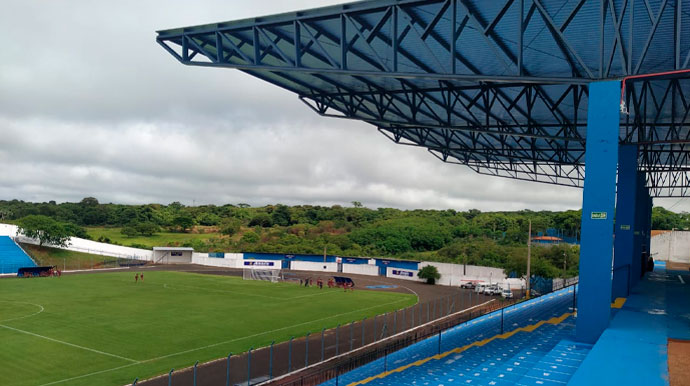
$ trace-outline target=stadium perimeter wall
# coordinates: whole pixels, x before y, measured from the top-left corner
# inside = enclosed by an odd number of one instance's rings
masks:
[[[232,268],[275,269],[281,269],[281,260],[245,260],[242,253],[225,253],[223,257],[210,257],[208,253],[198,253],[194,252],[192,256],[192,263],[201,265],[219,267]]]
[[[441,275],[441,279],[437,283],[442,285],[457,286],[463,282],[471,280],[483,282],[500,283],[506,279],[503,269],[468,265],[466,266],[459,264],[444,263],[424,261],[419,264],[420,269],[428,265],[435,266]]]
[[[437,284],[457,286],[467,281],[471,281],[499,283],[505,287],[516,288],[524,287],[524,279],[506,279],[502,269],[476,266],[424,261],[420,262],[365,258],[350,258],[342,257],[342,273],[348,273],[375,276],[383,274],[387,277],[415,281],[420,281],[417,275],[418,270],[427,265],[434,265],[442,275]],[[337,256],[327,256],[324,264],[322,255],[294,255],[255,253],[225,253],[223,258],[210,257],[208,253],[192,253],[192,263],[201,265],[231,268],[270,268],[281,269],[282,261],[289,255],[290,269],[320,272],[338,272]],[[107,256],[149,261],[153,261],[153,251],[104,243],[74,237],[70,239],[70,245],[63,249]],[[690,262],[690,232],[675,231],[652,237],[652,253],[658,251],[656,259],[664,260],[662,256],[672,256],[669,261]],[[18,226],[9,224],[0,224],[0,235],[6,235],[14,238],[18,241],[37,245],[39,241],[17,235]],[[251,260],[270,261],[271,265],[262,265],[255,263],[244,263]],[[665,243],[665,239],[656,239],[665,235],[672,243]]]
[[[290,267],[294,270],[312,271],[323,272],[338,272],[338,264],[334,262],[319,262],[297,261],[292,261]]]
[[[651,256],[654,260],[681,263],[690,263],[690,231],[671,231],[656,235],[651,238],[650,252]]]
[[[375,265],[363,264],[355,264],[343,263],[342,268],[342,272],[345,273],[359,274],[363,275],[378,276],[379,272],[379,268]]]

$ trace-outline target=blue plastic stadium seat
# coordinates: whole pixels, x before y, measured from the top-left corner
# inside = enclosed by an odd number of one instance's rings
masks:
[[[495,337],[502,332],[509,332],[572,311],[573,292],[564,290],[522,303],[504,310],[504,322],[501,326],[500,311],[457,326],[442,333],[440,352],[449,353],[441,359],[431,359],[420,365],[414,365],[404,370],[367,382],[366,386],[390,386],[397,385],[434,386],[477,385],[481,386],[506,385],[533,385],[566,384],[586,355],[591,347],[571,342],[575,328],[573,318],[569,317],[557,325],[546,323],[530,332],[520,331],[505,339],[494,339],[481,346],[472,346],[458,353],[448,351],[485,339]],[[340,376],[337,384],[348,384],[439,354],[439,337],[432,337],[389,355],[385,362],[383,358]],[[335,379],[321,385],[337,385]]]

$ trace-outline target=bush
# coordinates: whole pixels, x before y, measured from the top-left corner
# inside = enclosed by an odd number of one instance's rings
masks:
[[[249,244],[258,242],[260,240],[260,236],[256,233],[252,231],[245,233],[242,237],[241,242]]]
[[[241,222],[236,219],[232,218],[224,221],[221,225],[219,230],[221,234],[227,235],[228,236],[232,236],[238,232],[239,232],[241,226]]]
[[[442,277],[441,276],[436,267],[431,265],[428,265],[424,267],[418,272],[418,277],[422,279],[426,279],[427,280],[427,284],[435,284],[436,280],[440,279]]]
[[[129,237],[135,237],[138,233],[138,232],[135,227],[131,226],[126,226],[121,229],[121,233],[126,236]]]
[[[249,223],[250,227],[254,226],[258,226],[266,228],[271,227],[273,224],[271,217],[267,214],[263,213],[260,213],[253,217]]]

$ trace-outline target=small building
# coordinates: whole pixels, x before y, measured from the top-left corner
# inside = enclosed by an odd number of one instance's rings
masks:
[[[153,247],[153,262],[156,263],[167,264],[171,264],[192,263],[192,258],[194,249],[190,247]]]

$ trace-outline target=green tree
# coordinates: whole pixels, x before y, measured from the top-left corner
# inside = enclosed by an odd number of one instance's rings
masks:
[[[253,226],[270,227],[274,224],[271,218],[268,214],[264,213],[259,213],[250,220],[249,225],[249,226]]]
[[[124,235],[128,237],[134,237],[138,235],[138,233],[137,229],[133,226],[124,226],[126,227],[122,227],[120,232]]]
[[[149,237],[153,235],[157,232],[161,230],[160,229],[155,223],[151,222],[140,222],[135,225],[134,228],[138,234],[144,236]]]
[[[282,226],[286,226],[291,225],[292,220],[291,217],[290,208],[285,205],[277,205],[273,212],[272,211],[271,217],[273,224]]]
[[[195,224],[194,218],[189,215],[185,214],[181,214],[183,215],[176,216],[173,222],[173,224],[181,229],[181,231],[185,232],[189,229],[193,227]]]
[[[260,236],[256,233],[252,231],[245,233],[242,237],[241,241],[242,243],[251,244],[258,242],[260,240]]]
[[[202,213],[198,218],[198,222],[200,225],[209,226],[213,226],[217,225],[221,222],[221,218],[217,215],[213,213]]]
[[[421,279],[425,279],[427,282],[427,284],[435,284],[435,282],[441,278],[441,275],[436,267],[431,265],[427,265],[420,269],[417,275]]]
[[[226,219],[221,223],[219,231],[223,234],[228,236],[232,236],[240,231],[241,226],[241,222],[234,218],[229,218],[231,219]]]
[[[23,218],[18,221],[19,233],[31,238],[38,239],[40,245],[48,244],[56,246],[63,247],[67,245],[70,237],[71,236],[66,228],[59,222],[49,217],[41,215],[31,215]]]

